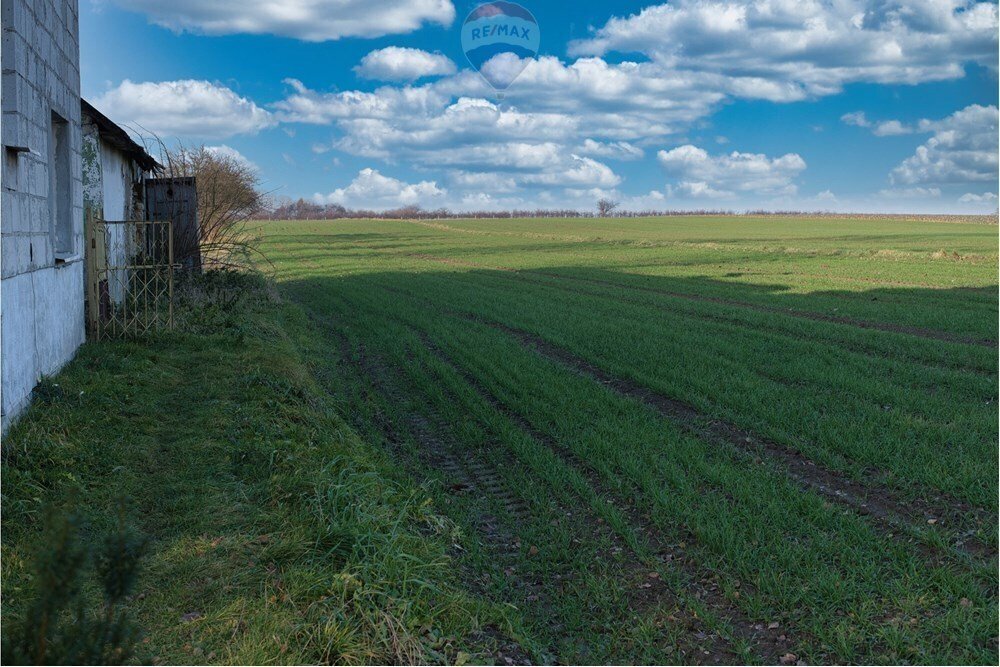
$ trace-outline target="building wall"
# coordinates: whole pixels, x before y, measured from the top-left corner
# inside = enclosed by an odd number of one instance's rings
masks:
[[[2,48],[0,52],[2,121],[3,165],[0,175],[0,339],[2,359],[0,407],[3,431],[30,400],[30,392],[42,376],[57,372],[71,358],[84,339],[83,197],[82,193],[78,8],[77,0],[2,0]],[[68,163],[68,178],[64,190],[68,204],[68,247],[61,247],[53,223],[51,191],[58,165]],[[51,144],[53,113],[63,120],[68,153],[53,157]],[[63,262],[56,262],[57,249]],[[14,147],[28,149],[17,153]]]
[[[96,219],[111,221],[144,219],[143,185],[145,173],[135,159],[102,139],[98,127],[85,113],[82,119],[82,178],[85,220]],[[108,264],[120,266],[127,264],[129,247],[123,226],[112,225],[107,228],[108,237],[105,248]],[[127,273],[124,268],[112,271],[118,275],[109,281],[110,298],[116,303],[121,303],[124,297],[124,287],[127,283]]]

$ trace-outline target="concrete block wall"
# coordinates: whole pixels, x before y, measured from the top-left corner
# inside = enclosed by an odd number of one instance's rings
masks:
[[[2,385],[0,389],[1,428],[5,431],[13,418],[29,404],[31,391],[43,375],[53,374],[71,359],[84,338],[84,250],[79,53],[79,17],[77,0],[1,0],[2,40],[0,67],[2,71],[0,135],[4,147],[0,175],[0,343]],[[68,123],[72,250],[57,264],[55,241],[50,210],[50,125],[53,112]]]

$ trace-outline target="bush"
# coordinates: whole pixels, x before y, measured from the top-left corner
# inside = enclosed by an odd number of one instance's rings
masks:
[[[120,520],[117,530],[107,535],[96,554],[81,540],[81,517],[76,511],[62,512],[50,509],[47,527],[36,556],[32,594],[25,615],[13,624],[13,629],[3,635],[2,658],[4,664],[122,664],[132,656],[140,631],[121,608],[135,584],[146,541],[127,528],[123,503],[119,511]],[[91,569],[99,581],[102,599],[97,609],[88,611],[84,587],[86,576]]]

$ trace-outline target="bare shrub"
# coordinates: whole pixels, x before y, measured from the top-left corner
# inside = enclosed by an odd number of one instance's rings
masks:
[[[188,147],[180,145],[175,148],[161,150],[165,177],[192,177],[196,179],[198,217],[198,244],[200,248],[202,265],[206,268],[249,268],[255,258],[259,257],[259,236],[246,224],[265,208],[265,196],[261,189],[261,180],[255,166],[236,155],[212,150],[205,146]]]

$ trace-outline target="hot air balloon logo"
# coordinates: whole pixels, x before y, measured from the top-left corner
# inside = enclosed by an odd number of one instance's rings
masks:
[[[497,92],[501,99],[506,90],[538,52],[540,36],[537,22],[531,12],[515,3],[500,0],[480,5],[469,14],[462,27],[461,39],[463,50],[472,65]]]

